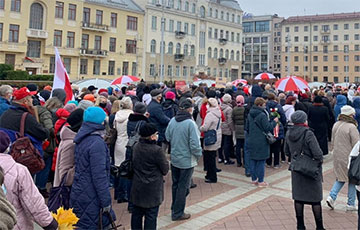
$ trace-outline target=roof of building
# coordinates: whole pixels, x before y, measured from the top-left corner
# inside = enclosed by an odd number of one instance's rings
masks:
[[[287,24],[298,23],[315,22],[326,21],[343,20],[347,20],[360,19],[360,12],[354,12],[352,13],[348,13],[330,14],[316,15],[302,16],[298,16],[290,17],[283,21],[283,23]]]
[[[241,8],[238,2],[239,1],[233,0],[211,0],[211,2],[214,2],[226,7],[227,7],[237,10],[241,10]]]
[[[126,10],[136,11],[143,12],[143,9],[139,6],[132,0],[85,0],[86,2],[98,4],[106,6],[113,8],[121,9]]]

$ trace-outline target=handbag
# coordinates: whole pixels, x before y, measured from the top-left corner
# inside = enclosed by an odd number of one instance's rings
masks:
[[[309,178],[316,179],[319,177],[320,173],[320,166],[319,168],[320,163],[319,161],[314,159],[313,157],[309,156],[304,153],[303,149],[301,149],[300,154],[296,156],[296,154],[292,160],[290,170],[291,170]],[[304,146],[305,142],[305,136],[307,131],[305,131],[302,146]]]
[[[266,132],[262,131],[262,132],[264,135],[269,145],[270,143],[270,145],[276,142],[277,141],[274,135],[270,132]],[[260,126],[259,126],[255,120],[256,118],[254,120],[255,125],[261,130]]]
[[[105,229],[103,225],[102,220],[103,214],[106,214],[108,217],[110,221],[111,228],[105,228],[108,230],[114,230],[112,229],[116,230],[123,225],[119,224],[121,225],[116,225],[115,221],[113,219],[113,217],[112,217],[110,212],[104,212],[103,209],[100,209],[99,218],[99,222],[98,224],[99,230],[103,230]]]
[[[69,209],[70,207],[70,198],[71,186],[65,186],[67,174],[67,172],[63,177],[59,186],[51,188],[49,197],[48,201],[48,205],[49,211],[54,212],[59,208],[62,207],[65,209]]]
[[[351,157],[350,166],[348,172],[349,183],[351,184],[360,185],[360,157],[358,156],[356,157]]]
[[[204,133],[204,145],[207,146],[214,145],[217,141],[217,130],[219,129],[220,121],[220,117],[219,119],[216,130],[214,129],[209,130],[205,132]]]

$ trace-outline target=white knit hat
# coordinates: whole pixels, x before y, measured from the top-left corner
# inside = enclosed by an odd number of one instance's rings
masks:
[[[223,102],[226,103],[230,103],[232,100],[232,98],[230,94],[225,94],[222,98]]]
[[[341,110],[341,114],[349,116],[352,115],[356,114],[356,112],[354,108],[348,105],[346,105],[342,107]]]
[[[210,98],[208,99],[208,103],[209,103],[211,107],[217,107],[218,105],[218,101],[214,98]]]

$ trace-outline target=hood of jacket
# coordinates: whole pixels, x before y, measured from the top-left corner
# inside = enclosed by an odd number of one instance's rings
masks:
[[[3,168],[4,174],[7,174],[15,164],[16,163],[10,154],[2,153],[0,153],[0,157],[1,167]]]
[[[262,108],[258,106],[254,105],[251,109],[249,113],[252,118],[256,118],[259,114],[264,113],[265,110]]]
[[[251,90],[251,93],[252,97],[261,97],[262,95],[262,88],[258,85],[254,85]]]
[[[347,98],[343,95],[338,95],[336,98],[337,102],[336,100],[336,105],[343,106],[341,105],[346,105],[347,103]]]
[[[208,107],[207,113],[211,113],[215,115],[217,118],[221,118],[221,112],[219,108],[215,107],[210,107],[209,109]]]
[[[360,97],[355,97],[354,102],[353,100],[353,105],[355,109],[360,109]]]
[[[289,126],[287,134],[290,141],[295,142],[301,141],[303,139],[305,131],[310,128],[302,126],[297,126],[293,125],[295,126]]]
[[[177,122],[181,122],[185,120],[192,119],[192,115],[188,112],[183,110],[179,110],[175,117],[175,119]]]
[[[76,135],[74,141],[74,142],[78,144],[79,143],[87,136],[91,134],[97,134],[99,135],[105,131],[105,126],[101,124],[99,124],[88,122],[83,122],[83,123],[79,131]]]
[[[62,101],[63,104],[65,104],[66,97],[66,93],[64,89],[58,88],[57,88],[53,90],[52,93],[52,97],[56,97],[61,101]]]
[[[273,108],[277,108],[278,104],[279,105],[276,101],[270,100],[266,103],[268,104],[266,104],[268,109]]]
[[[134,122],[140,121],[144,121],[148,122],[148,118],[141,114],[133,113],[131,113],[128,118],[129,121]]]
[[[129,117],[129,115],[133,113],[133,111],[129,109],[122,109],[124,110],[120,110],[116,113],[115,117],[115,121],[121,123],[125,122]]]
[[[285,113],[291,108],[293,108],[293,105],[287,105],[287,104],[283,106],[283,109]]]
[[[61,128],[60,135],[61,140],[74,140],[75,137],[77,133],[73,131],[67,126],[65,126],[62,130]]]
[[[62,108],[59,108],[56,112],[56,116],[59,118],[66,118],[70,116],[70,111],[69,113],[66,109]]]

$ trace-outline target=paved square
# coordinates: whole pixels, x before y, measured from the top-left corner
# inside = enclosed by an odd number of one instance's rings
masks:
[[[214,184],[208,184],[204,182],[204,172],[201,160],[195,169],[193,179],[198,186],[191,190],[190,194],[187,200],[186,211],[193,216],[187,221],[175,222],[171,221],[170,211],[171,201],[171,171],[165,179],[165,200],[160,208],[158,222],[158,229],[176,229],[180,230],[209,229],[218,230],[222,229],[245,230],[263,230],[272,229],[276,230],[289,229],[296,229],[296,221],[295,214],[291,197],[291,188],[290,173],[288,170],[288,164],[283,163],[281,169],[266,168],[266,175],[265,180],[271,185],[267,188],[259,188],[250,184],[250,179],[245,176],[244,168],[239,168],[234,165],[217,164],[223,171],[218,174],[218,183]],[[344,186],[338,197],[334,210],[330,210],[323,200],[323,216],[324,224],[326,229],[357,229],[357,212],[350,213],[345,211],[346,203],[347,186]],[[323,187],[325,200],[335,179],[332,168],[332,157],[330,156],[324,160],[323,170],[324,180]],[[127,204],[118,204],[113,201],[113,207],[117,215],[118,220],[126,229],[130,229],[130,222],[131,216],[127,211]],[[307,229],[315,229],[315,224],[310,205],[305,207],[305,222]]]

